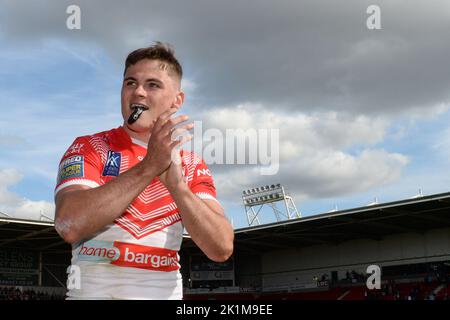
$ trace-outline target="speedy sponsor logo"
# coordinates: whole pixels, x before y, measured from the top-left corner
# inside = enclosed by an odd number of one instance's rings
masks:
[[[122,267],[129,267],[152,270],[167,272],[179,270],[180,266],[177,251],[163,248],[152,247],[120,242],[87,241],[81,245],[78,251],[78,260],[93,261],[100,263],[108,263]]]
[[[116,152],[109,150],[107,158],[102,175],[105,176],[118,176],[120,171],[121,159],[122,156],[120,152]]]
[[[60,164],[59,169],[58,182],[59,182],[66,179],[78,177],[82,177],[84,174],[84,157],[79,155],[75,156],[73,156],[66,159]]]

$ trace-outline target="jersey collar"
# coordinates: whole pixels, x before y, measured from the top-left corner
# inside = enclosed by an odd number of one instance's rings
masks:
[[[147,149],[148,145],[146,143],[139,140],[131,137],[131,141],[132,143],[140,146],[146,149]]]
[[[130,144],[134,144],[144,148],[147,149],[148,145],[148,144],[142,141],[129,136],[129,135],[121,125],[118,129],[120,136],[126,141],[128,145]]]

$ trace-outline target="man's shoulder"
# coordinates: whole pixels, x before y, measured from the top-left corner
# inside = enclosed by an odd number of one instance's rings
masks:
[[[118,144],[118,142],[121,138],[119,127],[117,128],[99,132],[92,134],[80,136],[76,137],[75,139],[64,155],[65,156],[77,153],[79,154],[84,153],[88,153],[92,152],[97,153],[106,154],[111,147]]]
[[[75,139],[89,140],[93,138],[105,138],[112,137],[117,135],[120,128],[119,126],[118,128],[114,128],[107,130],[95,133],[84,135],[78,137]]]
[[[120,135],[120,127],[116,128],[115,128],[91,134],[79,136],[75,138],[75,142],[80,142],[78,143],[85,142],[90,144],[95,143],[101,143],[99,142],[109,143],[113,141],[117,140]]]

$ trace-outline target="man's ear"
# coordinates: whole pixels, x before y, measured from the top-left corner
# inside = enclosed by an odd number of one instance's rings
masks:
[[[173,104],[173,105],[179,109],[182,105],[184,101],[185,97],[185,95],[183,91],[178,91],[178,93],[176,95],[175,100]]]

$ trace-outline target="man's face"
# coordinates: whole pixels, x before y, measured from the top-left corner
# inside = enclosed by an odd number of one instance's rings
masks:
[[[144,59],[133,65],[129,66],[125,74],[121,92],[121,99],[122,115],[124,119],[124,126],[137,133],[146,133],[151,132],[154,123],[160,114],[173,106],[180,107],[183,102],[184,95],[179,88],[179,83],[175,76],[169,75],[169,69],[162,67],[161,61],[155,60]],[[133,104],[138,104],[146,106],[148,110],[144,111],[136,122],[130,125],[126,122],[135,109],[132,108]]]

